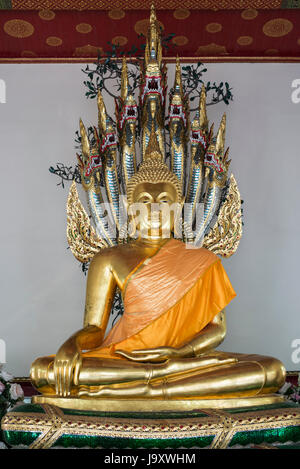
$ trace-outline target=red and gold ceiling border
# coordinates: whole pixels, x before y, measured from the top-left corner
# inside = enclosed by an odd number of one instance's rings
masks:
[[[9,9],[20,10],[39,10],[43,9],[60,10],[107,10],[112,9],[135,10],[149,10],[154,0],[75,0],[62,0],[58,2],[57,0],[0,0],[0,7]],[[184,3],[185,8],[199,10],[220,10],[224,9],[237,10],[242,10],[247,8],[266,9],[276,9],[288,7],[290,8],[299,7],[297,0],[200,0],[185,0]],[[172,10],[182,8],[183,0],[155,0],[155,6],[156,10]]]
[[[142,46],[145,41],[144,35],[148,26],[149,12],[144,10],[127,10],[123,9],[74,11],[76,10],[4,10],[0,11],[0,63],[35,62],[95,62],[99,51],[105,58],[113,46],[117,44],[126,55],[136,46],[135,57],[143,55]],[[252,8],[241,10],[193,10],[180,8],[173,10],[159,10],[157,16],[165,35],[172,34],[168,47],[164,49],[164,58],[169,61],[173,61],[177,54],[185,61],[256,62],[300,62],[300,9],[269,9],[259,10]]]

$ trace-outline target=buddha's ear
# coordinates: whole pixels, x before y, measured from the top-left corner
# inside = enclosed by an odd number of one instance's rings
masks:
[[[185,202],[185,198],[187,197],[183,196],[182,196],[180,204],[182,208],[184,204]]]

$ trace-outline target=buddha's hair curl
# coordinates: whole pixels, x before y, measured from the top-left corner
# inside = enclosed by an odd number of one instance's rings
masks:
[[[158,155],[156,156],[148,157],[142,162],[138,171],[132,177],[129,181],[127,187],[127,201],[130,206],[133,202],[133,194],[135,189],[138,184],[143,183],[171,183],[175,187],[177,194],[178,200],[181,201],[182,195],[181,186],[179,180],[175,174],[169,170],[168,166],[162,161],[160,156]]]

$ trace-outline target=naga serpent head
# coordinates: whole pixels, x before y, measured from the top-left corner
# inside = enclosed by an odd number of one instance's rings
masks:
[[[123,130],[125,124],[128,122],[135,125],[137,121],[138,117],[138,110],[136,102],[133,96],[130,92],[130,89],[128,75],[128,69],[126,59],[127,58],[123,57],[121,79],[121,94],[120,98],[116,102],[116,114],[118,127],[119,131]]]
[[[125,102],[121,104],[120,112],[117,118],[119,130],[122,130],[125,124],[127,123],[131,124],[136,125],[138,118],[138,110],[136,102],[134,98],[130,93],[126,98]]]
[[[191,146],[195,146],[196,148],[199,144],[201,149],[203,151],[207,150],[208,142],[208,136],[206,131],[201,128],[199,118],[199,114],[197,114],[195,119],[192,121],[191,126],[190,136]]]
[[[172,96],[170,103],[170,108],[169,115],[170,123],[173,122],[177,123],[182,122],[185,128],[187,125],[187,118],[182,99],[179,87],[177,86],[173,95]]]
[[[155,98],[159,98],[162,105],[164,102],[164,86],[162,80],[162,76],[158,62],[154,58],[148,63],[145,74],[144,80],[142,84],[141,91],[141,104],[143,105],[145,101],[146,97]],[[152,52],[154,56],[154,51],[152,51]]]
[[[85,188],[90,187],[93,181],[92,177],[96,172],[102,168],[102,160],[100,152],[99,143],[99,138],[98,133],[96,128],[94,126],[94,139],[93,146],[90,142],[84,125],[80,118],[80,128],[81,140],[82,154],[77,156],[79,168],[81,174],[82,182]]]
[[[209,179],[210,183],[215,183],[218,185],[223,186],[227,179],[227,175],[230,162],[228,159],[229,150],[228,148],[224,154],[225,139],[226,119],[225,113],[222,118],[220,126],[216,138],[212,140],[208,148],[204,158],[204,167],[206,168],[206,172]]]

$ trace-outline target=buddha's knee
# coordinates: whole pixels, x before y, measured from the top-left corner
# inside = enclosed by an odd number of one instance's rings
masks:
[[[33,384],[36,388],[39,388],[48,385],[48,369],[50,364],[53,360],[53,357],[42,357],[37,359],[32,363],[32,364],[30,372],[30,377]]]
[[[274,392],[278,390],[284,384],[286,377],[286,371],[281,361],[275,358],[270,357],[266,357],[263,363],[262,363],[264,367],[265,371],[265,382],[264,389],[270,392]]]

